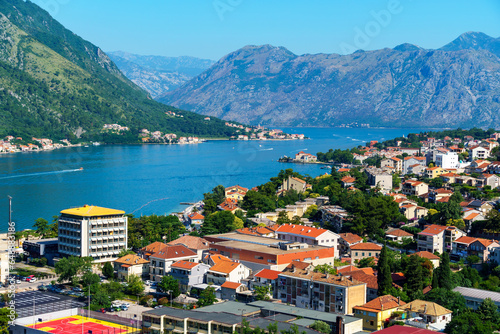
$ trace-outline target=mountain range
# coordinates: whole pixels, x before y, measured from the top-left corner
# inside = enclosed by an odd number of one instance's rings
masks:
[[[255,124],[279,126],[337,126],[367,123],[371,126],[426,127],[488,127],[498,125],[500,118],[500,40],[482,33],[468,32],[438,50],[428,50],[412,44],[403,44],[396,47],[370,51],[359,50],[350,55],[328,54],[314,54],[296,55],[285,48],[268,45],[244,47],[225,56],[207,70],[189,81],[182,86],[159,97],[159,101],[207,115]]]
[[[150,93],[154,99],[182,85],[194,77],[200,74],[216,62],[216,61],[186,56],[179,57],[147,56],[133,54],[121,51],[107,52],[107,54],[123,73],[126,77],[139,86]]]
[[[105,123],[117,123],[132,129],[128,133],[115,136],[112,141],[120,142],[137,141],[138,130],[144,128],[155,131],[172,132],[182,135],[196,135],[206,137],[227,137],[234,134],[234,130],[224,125],[224,121],[214,118],[207,122],[204,116],[191,112],[182,110],[154,101],[149,94],[125,77],[109,57],[99,48],[68,30],[49,15],[46,11],[29,1],[18,0],[0,1],[0,137],[10,135],[30,138],[43,136],[55,139],[98,139],[104,136],[102,130]]]

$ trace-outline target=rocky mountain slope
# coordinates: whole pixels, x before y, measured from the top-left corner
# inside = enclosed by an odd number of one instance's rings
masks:
[[[190,57],[174,57],[152,56],[145,56],[128,53],[121,51],[107,52],[108,55],[123,73],[130,80],[150,93],[154,99],[180,86],[207,69],[216,62],[215,61]]]
[[[179,110],[154,101],[146,92],[125,77],[107,55],[97,47],[66,29],[51,17],[48,13],[29,1],[18,0],[0,1],[0,137],[11,135],[31,138],[31,136],[44,136],[56,139],[80,137],[86,139],[99,138],[104,123],[116,123],[130,128],[132,133],[137,134],[138,129],[145,128],[167,132],[219,137],[231,135],[235,132],[225,126],[223,121],[213,118],[210,122],[204,121],[204,117],[195,113]],[[173,117],[167,111],[171,111],[183,116]],[[118,136],[117,142],[127,136]]]
[[[439,50],[428,50],[409,44],[373,51],[358,51],[350,55],[326,54],[314,54],[296,55],[284,48],[269,45],[257,46],[247,46],[224,57],[206,71],[179,88],[162,96],[160,101],[208,115],[256,124],[290,126],[338,126],[344,124],[368,123],[372,126],[396,126],[405,127],[426,126],[468,127],[475,126],[497,126],[500,120],[500,62],[498,51],[499,40],[480,33],[467,33]]]

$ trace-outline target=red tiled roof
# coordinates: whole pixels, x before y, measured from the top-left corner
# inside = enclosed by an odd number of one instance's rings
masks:
[[[378,288],[377,277],[375,276],[364,273],[363,271],[358,269],[359,270],[341,273],[342,276],[349,276],[359,281],[367,284],[367,288],[378,290]]]
[[[135,254],[129,254],[127,255],[122,257],[115,260],[114,262],[116,263],[120,263],[128,265],[140,265],[144,264],[149,263],[149,261],[142,258]]]
[[[315,238],[319,236],[328,231],[329,230],[310,227],[309,227],[302,225],[283,224],[278,227],[277,232],[278,233],[288,233],[298,235],[311,237]]]
[[[427,251],[421,251],[413,254],[411,255],[416,255],[422,258],[425,258],[431,260],[439,260],[440,258],[432,253],[431,253]]]
[[[370,250],[379,251],[383,248],[382,247],[373,243],[369,242],[365,243],[361,243],[351,246],[351,250]]]
[[[301,179],[296,177],[292,177],[292,179],[298,182],[306,184],[305,183],[307,182]]]
[[[481,243],[484,247],[488,247],[489,246],[493,243],[497,241],[490,240],[488,239],[478,238],[477,241]]]
[[[450,190],[442,188],[440,188],[434,191],[434,192],[438,194],[453,194],[454,192]]]
[[[192,256],[196,256],[197,254],[188,248],[182,245],[170,245],[163,248],[151,255],[151,257],[165,259],[170,259],[175,258]]]
[[[441,199],[436,200],[436,202],[445,203],[449,202],[450,200],[450,196],[446,196],[448,197],[439,198]]]
[[[254,277],[257,277],[272,280],[276,280],[281,272],[273,270],[267,269],[263,269],[254,275]]]
[[[200,264],[196,262],[191,262],[183,260],[179,261],[178,261],[172,264],[171,267],[186,269],[190,270]]]
[[[471,237],[467,236],[463,236],[455,240],[456,243],[460,243],[469,245],[478,239]]]
[[[347,242],[347,243],[352,244],[358,242],[362,242],[363,240],[361,237],[355,234],[351,233],[343,233],[339,234],[341,238]]]
[[[369,275],[376,276],[376,274],[375,270],[371,267],[368,267],[364,268],[359,268],[360,270]]]
[[[421,232],[418,234],[427,235],[437,235],[444,231],[446,228],[446,226],[437,225],[433,224],[434,225],[431,225],[426,228]]]
[[[226,198],[224,202],[219,205],[220,208],[225,211],[232,211],[238,208],[238,204],[237,206],[238,201],[237,199],[227,198]]]
[[[391,235],[399,237],[413,237],[413,234],[412,234],[400,229],[394,229],[387,232],[386,233],[387,235]]]
[[[341,180],[342,182],[347,183],[352,183],[356,181],[357,180],[353,177],[349,176],[344,176]]]
[[[304,262],[296,260],[294,260],[285,268],[290,269],[296,268],[300,270],[304,270],[310,266],[311,266],[311,263]]]
[[[210,271],[214,271],[216,272],[229,274],[230,273],[237,268],[241,264],[236,262],[230,261],[220,261],[210,268]]]
[[[232,282],[228,281],[225,281],[221,286],[221,287],[235,290],[242,285],[241,284],[241,283]]]
[[[179,238],[168,243],[168,245],[183,245],[190,249],[200,250],[204,250],[209,248],[210,242],[204,238],[186,235]]]
[[[248,190],[248,188],[245,188],[238,185],[234,186],[233,186],[225,188],[226,191],[231,191],[229,190],[236,191],[240,191],[247,192]]]
[[[355,306],[354,309],[358,309],[374,311],[376,312],[393,309],[406,304],[405,302],[391,295],[385,295],[374,299],[367,303],[359,306]]]
[[[189,217],[190,219],[195,220],[203,220],[205,217],[202,215],[196,212],[195,212],[189,215]]]
[[[476,213],[474,212],[472,213],[462,219],[467,220],[468,220],[468,221],[473,219],[480,215],[480,213]]]
[[[356,267],[352,265],[350,265],[337,269],[337,271],[340,275],[341,274],[348,272],[356,271],[360,271],[361,269]]]

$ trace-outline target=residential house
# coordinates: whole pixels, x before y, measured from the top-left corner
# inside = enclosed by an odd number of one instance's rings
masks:
[[[283,272],[279,274],[278,293],[282,303],[287,303],[296,305],[296,307],[326,312],[345,314],[352,314],[352,310],[354,306],[366,303],[366,283],[359,282],[351,277],[339,276],[315,272],[308,270],[288,269],[287,267]]]
[[[425,183],[420,181],[414,180],[408,180],[403,183],[402,188],[402,193],[405,195],[421,196],[422,195],[428,193],[428,185]]]
[[[242,201],[248,191],[248,189],[237,185],[225,188],[225,197],[231,199],[235,199],[238,201]]]
[[[346,210],[339,206],[336,205],[332,206],[325,206],[319,207],[322,215],[322,222],[329,225],[338,232],[342,229],[343,224],[351,219],[349,214]]]
[[[150,280],[155,281],[161,281],[162,277],[171,271],[171,265],[177,261],[184,260],[193,262],[197,261],[198,257],[197,253],[194,252],[182,245],[167,245],[166,247],[162,248],[158,251],[149,257],[150,265]]]
[[[197,212],[193,212],[188,215],[189,223],[194,226],[195,229],[200,229],[203,224],[204,220],[205,217],[199,213]]]
[[[424,207],[419,206],[414,202],[408,204],[404,204],[400,206],[400,212],[409,220],[418,220],[422,218],[427,215],[428,211],[428,209]]]
[[[461,294],[465,298],[467,307],[472,309],[477,310],[481,304],[485,299],[490,298],[496,306],[500,309],[500,293],[481,289],[462,287],[457,287],[452,290]]]
[[[405,174],[409,174],[410,172],[409,173],[410,166],[419,165],[425,169],[426,167],[426,158],[424,157],[410,156],[409,157],[405,157],[403,163],[403,173]],[[415,168],[414,166],[412,169]]]
[[[476,182],[476,186],[480,188],[487,186],[490,186],[492,190],[493,189],[497,188],[500,184],[500,178],[498,175],[492,174],[483,174],[478,177]]]
[[[309,245],[316,245],[321,246],[332,247],[336,250],[338,250],[338,245],[340,236],[334,232],[324,229],[299,225],[288,224],[284,224],[279,226],[275,232],[277,239],[282,240],[286,242],[295,242],[306,243]]]
[[[168,243],[168,245],[182,245],[194,252],[198,255],[198,261],[201,261],[207,251],[208,253],[210,242],[203,238],[187,235],[186,235],[179,238]]]
[[[456,176],[457,177],[459,177],[459,175],[455,173],[451,172],[446,172],[448,173],[441,174],[440,177],[443,181],[444,183],[449,184],[455,183]]]
[[[189,291],[193,287],[204,283],[205,274],[207,273],[210,268],[210,266],[206,264],[202,263],[188,261],[184,260],[180,260],[172,264],[171,267],[170,275],[179,281],[180,288],[182,293]]]
[[[389,192],[392,188],[392,175],[386,172],[379,168],[368,168],[364,170],[368,178],[367,184],[373,187],[379,187],[384,192]]]
[[[487,160],[477,159],[478,160],[473,160],[470,165],[465,168],[465,172],[472,173],[482,173],[487,171],[489,167],[492,163],[491,162]]]
[[[366,301],[368,302],[378,297],[378,286],[377,277],[373,274],[365,272],[368,268],[359,268],[352,266],[348,266],[348,268],[339,269],[338,271],[339,275],[354,279],[358,281],[366,284]]]
[[[347,254],[351,252],[351,248],[352,246],[363,242],[363,239],[359,236],[355,234],[351,233],[340,233],[339,236],[339,250],[341,255]]]
[[[414,164],[407,167],[407,174],[420,175],[424,175],[426,168],[427,167],[420,165],[422,164]]]
[[[448,172],[440,167],[429,167],[425,169],[425,173],[427,177],[428,178],[432,179],[438,177],[443,174]]]
[[[214,264],[208,271],[206,275],[206,280],[208,284],[212,283],[216,285],[221,285],[227,281],[241,283],[242,280],[246,278],[251,274],[251,270],[247,267],[242,264],[242,263],[230,260],[230,261],[223,260]]]
[[[496,174],[500,174],[500,161],[495,161],[488,165],[487,170],[488,173]]]
[[[144,247],[139,250],[138,255],[140,256],[144,259],[149,260],[149,257],[153,254],[157,252],[161,249],[167,247],[166,243],[160,242],[155,242],[153,243],[148,245]]]
[[[379,330],[384,328],[384,324],[386,319],[390,318],[393,312],[397,310],[397,308],[406,304],[406,303],[398,298],[391,295],[385,295],[374,299],[364,304],[353,308],[354,312],[354,316],[363,319],[363,330],[374,331]]]
[[[253,279],[249,283],[250,289],[255,289],[255,287],[271,287],[273,294],[273,298],[277,298],[277,292],[278,288],[277,284],[278,280],[278,276],[282,272],[268,269],[262,269],[253,275]],[[305,264],[308,266],[311,264],[307,263]],[[293,262],[289,265],[293,266]]]
[[[354,184],[356,180],[355,178],[348,175],[346,176],[345,176],[340,180],[343,188],[348,188],[354,185]]]
[[[489,202],[478,200],[472,200],[467,205],[466,204],[467,208],[471,208],[479,211],[483,213],[483,215],[486,215],[492,208],[493,210],[493,205]]]
[[[315,162],[317,161],[317,157],[311,154],[301,151],[295,155],[295,161],[302,162]]]
[[[149,261],[135,254],[128,254],[113,261],[114,270],[116,271],[118,281],[119,280],[127,280],[130,275],[135,275],[142,278],[149,276]]]
[[[221,300],[227,300],[236,301],[236,300],[245,302],[246,301],[251,301],[253,293],[250,291],[248,289],[244,284],[230,281],[225,281],[221,286]]]
[[[474,146],[469,148],[469,157],[471,160],[480,159],[487,159],[490,155],[490,151],[488,148],[480,146]]]
[[[482,212],[471,208],[465,208],[464,211],[462,219],[463,219],[467,228],[468,232],[470,228],[472,223],[478,220],[484,220],[486,219]]]
[[[413,234],[412,234],[400,229],[391,229],[385,233],[388,240],[401,242],[402,241],[406,238],[412,239],[412,241],[414,237]]]
[[[402,160],[396,157],[392,157],[390,158],[386,158],[381,161],[381,167],[389,167],[393,168],[396,173],[401,173],[403,169],[403,164]]]
[[[414,327],[423,328],[439,331],[443,331],[447,323],[451,322],[452,315],[452,311],[445,308],[436,303],[420,300],[416,300],[396,308],[400,311],[405,311],[405,325]]]
[[[442,254],[445,250],[449,252],[452,250],[452,245],[453,241],[467,234],[453,226],[429,225],[422,232],[418,233],[417,244],[417,251],[427,251],[431,253],[437,252]]]
[[[440,153],[436,154],[436,158],[435,162],[437,167],[441,167],[442,169],[457,168],[459,167],[459,162],[458,155],[457,153],[448,151],[449,152],[444,153]]]
[[[421,251],[411,254],[422,258],[427,259],[433,264],[434,268],[438,268],[440,263],[440,257],[434,254],[427,251]]]
[[[488,262],[491,253],[496,247],[500,247],[500,245],[497,241],[481,238],[474,238],[466,236],[462,236],[453,242],[453,246],[452,253],[458,255],[462,257],[473,255],[478,255],[482,262]]]
[[[500,264],[500,247],[494,247],[495,248],[492,248],[490,253],[489,260],[492,262],[496,262],[494,263]]]
[[[237,210],[241,210],[241,209],[238,205],[238,200],[236,199],[230,198],[226,198],[224,201],[224,202],[217,206],[218,209],[222,211],[228,211],[234,214]]]
[[[311,185],[309,185],[303,180],[299,178],[291,176],[289,176],[288,179],[284,180],[282,185],[279,187],[278,194],[283,193],[281,192],[292,190],[292,189],[300,193],[305,192],[309,187],[310,189]]]
[[[369,242],[365,243],[359,243],[350,247],[351,251],[350,256],[352,260],[353,261],[360,260],[365,258],[372,257],[378,259],[382,247],[376,244]]]
[[[432,203],[445,202],[447,202],[454,192],[450,190],[442,188],[441,188],[429,191],[428,196],[428,201]]]

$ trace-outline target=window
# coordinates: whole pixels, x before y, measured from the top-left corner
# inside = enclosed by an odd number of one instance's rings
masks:
[[[366,253],[362,252],[362,256],[365,256],[365,254]]]
[[[355,252],[355,256],[358,256],[358,252]]]
[[[371,256],[371,252],[370,253],[369,251],[368,256]]]
[[[374,325],[374,321],[372,319],[370,322],[370,326],[373,326]]]

